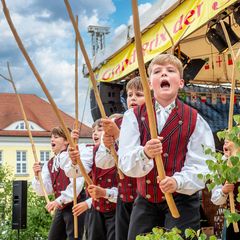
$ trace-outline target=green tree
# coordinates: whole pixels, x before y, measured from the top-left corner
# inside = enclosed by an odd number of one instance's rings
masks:
[[[30,184],[28,187],[27,216],[27,228],[20,231],[20,240],[43,240],[47,239],[47,237],[51,222],[52,218],[49,213],[45,210],[46,203],[43,197],[37,196],[32,190]],[[5,166],[0,166],[0,212],[1,216],[0,231],[0,240],[12,240],[17,239],[18,234],[16,230],[12,230],[12,187],[13,175],[9,167]]]

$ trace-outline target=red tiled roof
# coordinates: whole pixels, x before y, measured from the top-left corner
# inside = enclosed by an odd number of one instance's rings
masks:
[[[52,108],[50,104],[37,96],[33,94],[20,94],[21,99],[23,103],[24,109],[28,120],[35,123],[46,131],[32,131],[33,136],[50,136],[50,132],[52,128],[60,125],[60,123]],[[15,122],[23,120],[22,114],[19,105],[16,95],[13,93],[0,93],[0,136],[28,136],[27,131],[17,131],[5,130],[3,129]],[[72,128],[74,123],[74,118],[73,118],[67,114],[60,110],[65,123],[68,127]],[[91,137],[91,128],[82,123],[80,137]]]

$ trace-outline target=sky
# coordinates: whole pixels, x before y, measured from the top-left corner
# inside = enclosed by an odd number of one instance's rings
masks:
[[[29,55],[53,98],[59,108],[74,117],[75,109],[74,86],[75,72],[75,36],[74,31],[65,7],[64,1],[48,0],[5,0],[14,24]],[[89,58],[92,58],[91,45],[91,40],[90,35],[86,32],[89,25],[109,26],[111,32],[107,36],[106,43],[106,47],[114,38],[120,32],[132,21],[131,4],[131,0],[68,0],[75,15],[79,16],[79,27]],[[14,81],[19,93],[30,94],[34,94],[46,100],[45,95],[30,69],[18,47],[3,14],[1,2],[0,5],[0,73],[8,78],[7,62],[9,62]],[[82,74],[82,69],[83,59],[79,49],[79,120],[90,126],[93,121],[91,115],[89,95],[89,81]],[[140,15],[149,9],[156,0],[138,0]],[[13,89],[8,82],[0,78],[0,93],[12,93]]]

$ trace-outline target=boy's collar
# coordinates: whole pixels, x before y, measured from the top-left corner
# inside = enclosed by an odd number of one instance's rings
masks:
[[[172,103],[165,107],[161,106],[160,103],[159,104],[156,100],[155,103],[155,108],[156,112],[158,112],[164,110],[170,113],[175,107],[176,105],[175,99]]]

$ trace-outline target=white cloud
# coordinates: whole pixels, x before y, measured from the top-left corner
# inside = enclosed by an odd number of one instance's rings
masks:
[[[150,3],[143,3],[145,4],[140,4],[138,7],[139,16],[140,16],[144,13],[151,8],[152,4]],[[133,17],[132,15],[129,17],[128,24],[129,25],[133,24]]]

